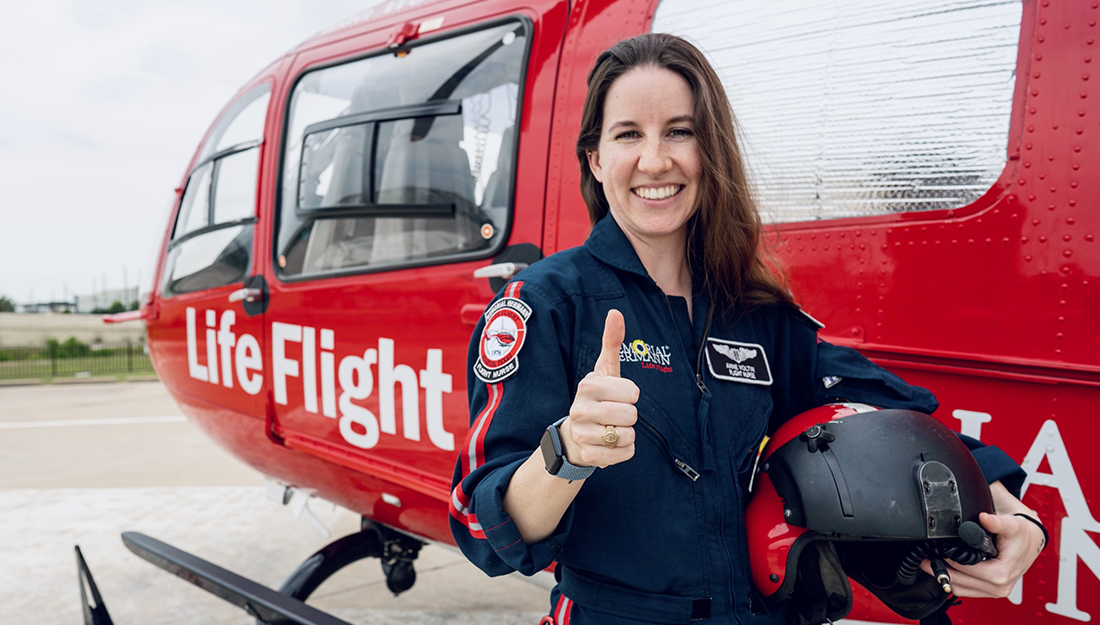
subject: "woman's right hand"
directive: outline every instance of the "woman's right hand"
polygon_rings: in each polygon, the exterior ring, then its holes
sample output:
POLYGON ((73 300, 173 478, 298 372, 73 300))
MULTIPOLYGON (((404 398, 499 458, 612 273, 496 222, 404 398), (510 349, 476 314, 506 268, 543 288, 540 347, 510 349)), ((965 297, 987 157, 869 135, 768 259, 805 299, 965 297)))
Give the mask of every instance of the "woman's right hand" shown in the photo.
POLYGON ((620 349, 625 337, 625 322, 622 313, 612 308, 606 318, 601 352, 593 370, 580 383, 568 417, 559 427, 567 458, 573 465, 605 467, 629 460, 634 454, 635 433, 634 428, 637 418, 636 403, 639 397, 639 389, 633 381, 620 377, 620 349), (613 426, 618 434, 618 445, 613 448, 606 447, 603 436, 607 425, 613 426))

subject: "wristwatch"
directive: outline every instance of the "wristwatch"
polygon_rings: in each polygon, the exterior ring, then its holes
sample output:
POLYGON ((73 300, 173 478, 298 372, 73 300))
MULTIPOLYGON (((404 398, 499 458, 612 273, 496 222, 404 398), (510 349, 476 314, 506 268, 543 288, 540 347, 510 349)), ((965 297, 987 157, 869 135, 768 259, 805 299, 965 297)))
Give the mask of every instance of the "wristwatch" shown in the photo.
POLYGON ((593 474, 597 467, 591 466, 579 466, 571 464, 565 456, 565 450, 560 437, 559 426, 569 417, 564 417, 548 426, 541 439, 540 448, 547 470, 551 475, 571 481, 585 479, 593 474))

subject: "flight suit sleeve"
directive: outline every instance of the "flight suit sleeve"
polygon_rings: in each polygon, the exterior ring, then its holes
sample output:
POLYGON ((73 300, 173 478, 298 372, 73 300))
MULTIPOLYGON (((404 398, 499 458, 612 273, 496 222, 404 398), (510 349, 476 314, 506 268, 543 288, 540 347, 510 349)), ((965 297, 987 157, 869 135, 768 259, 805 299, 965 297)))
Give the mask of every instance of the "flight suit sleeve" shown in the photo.
POLYGON ((817 338, 817 327, 796 316, 792 316, 774 329, 776 342, 785 357, 777 359, 775 370, 777 383, 772 389, 774 409, 769 430, 773 432, 790 419, 814 407, 836 402, 863 403, 882 408, 909 409, 931 414, 939 407, 934 395, 924 388, 910 385, 896 375, 874 364, 854 349, 834 345, 817 338))
MULTIPOLYGON (((818 341, 815 374, 815 406, 836 401, 865 403, 882 408, 908 409, 932 415, 939 405, 933 394, 926 389, 910 385, 896 375, 871 362, 854 349, 833 345, 824 341, 818 341)), ((978 463, 989 484, 999 480, 1017 498, 1027 473, 999 447, 984 444, 976 439, 960 435, 978 463)))
POLYGON ((966 435, 959 434, 960 439, 967 445, 982 471, 988 483, 1000 481, 1013 496, 1019 499, 1022 487, 1027 475, 1026 471, 1001 449, 994 445, 987 445, 978 440, 966 435))
POLYGON ((939 405, 934 395, 925 388, 910 385, 898 376, 873 363, 857 351, 851 348, 834 345, 824 341, 818 341, 815 366, 814 406, 838 401, 864 403, 882 408, 905 409, 933 414, 939 405))
POLYGON ((572 519, 572 507, 567 511, 555 532, 539 543, 525 544, 512 518, 503 511, 503 499, 515 471, 537 449, 546 427, 569 413, 574 379, 569 374, 568 344, 561 341, 571 333, 563 331, 557 314, 535 291, 520 282, 512 282, 487 310, 490 331, 486 333, 487 318, 484 314, 472 336, 468 357, 468 389, 470 404, 471 426, 461 448, 454 472, 450 505, 450 527, 456 542, 467 558, 488 574, 495 576, 517 571, 529 576, 552 565, 568 534, 572 519), (523 336, 504 337, 523 342, 517 350, 496 361, 482 353, 482 343, 487 340, 491 343, 498 334, 492 313, 494 306, 511 296, 530 306, 530 316, 524 321, 523 336), (498 381, 493 381, 493 375, 506 371, 514 362, 517 368, 498 381), (483 358, 488 358, 490 366, 501 365, 495 373, 485 367, 483 358))

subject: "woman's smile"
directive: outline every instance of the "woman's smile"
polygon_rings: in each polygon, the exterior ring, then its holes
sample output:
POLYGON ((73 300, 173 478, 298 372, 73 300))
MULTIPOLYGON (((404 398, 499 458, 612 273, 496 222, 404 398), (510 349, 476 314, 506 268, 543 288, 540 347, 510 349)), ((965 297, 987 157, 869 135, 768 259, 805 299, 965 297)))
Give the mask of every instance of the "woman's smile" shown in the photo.
POLYGON ((684 189, 684 185, 665 185, 657 187, 637 187, 631 190, 637 196, 649 200, 665 200, 678 194, 684 189))

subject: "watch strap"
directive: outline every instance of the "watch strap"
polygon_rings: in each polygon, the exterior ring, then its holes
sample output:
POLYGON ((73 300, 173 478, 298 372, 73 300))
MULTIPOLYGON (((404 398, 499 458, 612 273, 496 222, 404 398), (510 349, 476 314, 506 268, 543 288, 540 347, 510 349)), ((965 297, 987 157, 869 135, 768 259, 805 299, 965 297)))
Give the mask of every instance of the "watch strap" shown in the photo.
MULTIPOLYGON (((557 473, 553 474, 557 477, 571 481, 586 479, 592 475, 596 470, 596 466, 578 466, 570 463, 564 453, 564 446, 563 444, 562 464, 557 473)), ((550 426, 556 429, 569 417, 563 417, 550 426)))

